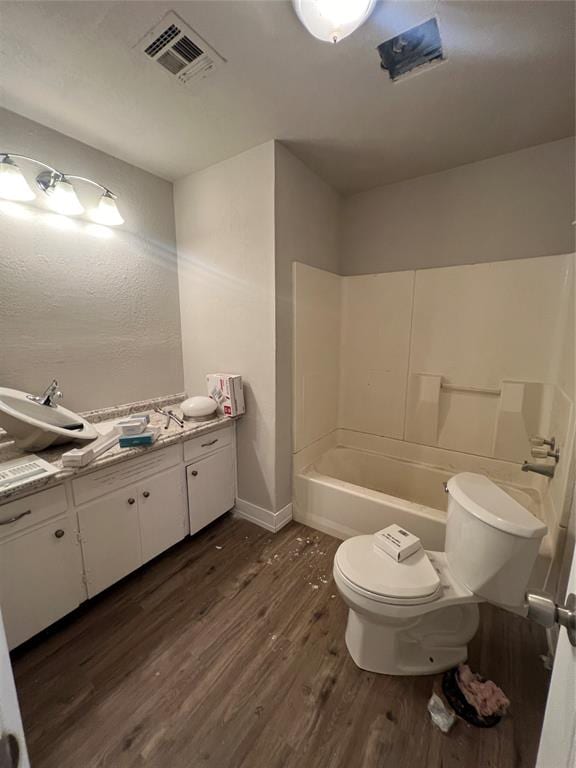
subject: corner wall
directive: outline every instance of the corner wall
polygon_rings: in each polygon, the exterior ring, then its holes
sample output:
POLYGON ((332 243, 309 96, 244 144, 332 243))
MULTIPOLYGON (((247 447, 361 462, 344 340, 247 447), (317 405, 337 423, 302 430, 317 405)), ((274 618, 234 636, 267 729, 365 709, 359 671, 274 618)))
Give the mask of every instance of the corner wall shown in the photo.
POLYGON ((238 423, 238 486, 239 508, 249 516, 276 526, 278 519, 288 519, 291 504, 292 420, 292 262, 302 261, 328 269, 338 269, 339 195, 278 142, 269 142, 176 182, 175 193, 185 386, 189 394, 205 392, 205 373, 223 371, 242 374, 246 396, 246 414, 238 423))
POLYGON ((311 171, 279 142, 275 142, 275 255, 276 323, 276 472, 277 504, 279 509, 290 503, 292 495, 292 476, 293 340, 292 293, 293 289, 292 270, 294 263, 299 262, 331 272, 339 272, 339 231, 341 198, 332 188, 311 171))
POLYGON ((238 452, 238 496, 244 503, 272 512, 276 509, 275 471, 276 419, 275 385, 274 226, 274 143, 269 142, 178 181, 175 186, 175 202, 185 387, 189 395, 206 393, 205 374, 212 372, 229 372, 242 374, 245 388, 246 414, 237 424, 238 452))

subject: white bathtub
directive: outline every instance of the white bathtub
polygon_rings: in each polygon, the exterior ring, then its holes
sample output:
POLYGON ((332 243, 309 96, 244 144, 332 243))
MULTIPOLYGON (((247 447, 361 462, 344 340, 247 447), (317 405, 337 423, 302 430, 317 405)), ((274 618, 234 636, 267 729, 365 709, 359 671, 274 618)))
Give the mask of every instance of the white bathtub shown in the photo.
MULTIPOLYGON (((342 539, 361 534, 372 533, 395 522, 420 537, 426 549, 443 550, 444 544, 447 498, 443 485, 455 472, 440 468, 359 449, 339 446, 328 450, 313 463, 295 476, 294 500, 295 504, 294 517, 299 521, 342 539)), ((541 517, 540 495, 534 489, 514 486, 494 479, 500 486, 537 516, 541 517)), ((472 458, 469 471, 475 471, 472 458)))

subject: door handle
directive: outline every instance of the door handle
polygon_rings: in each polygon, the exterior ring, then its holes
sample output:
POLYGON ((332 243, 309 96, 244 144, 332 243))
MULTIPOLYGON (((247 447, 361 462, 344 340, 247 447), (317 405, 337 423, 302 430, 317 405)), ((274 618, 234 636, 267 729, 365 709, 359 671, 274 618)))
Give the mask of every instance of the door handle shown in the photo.
POLYGON ((131 505, 133 505, 135 503, 135 499, 131 497, 128 500, 128 504, 131 505))
POLYGON ((144 491, 142 495, 143 495, 144 498, 149 498, 150 494, 150 492, 148 491, 144 491))
POLYGON ((62 529, 57 529, 54 534, 55 537, 59 539, 65 536, 65 531, 62 529))
POLYGON ((572 646, 576 647, 576 594, 572 593, 567 596, 565 604, 557 604, 552 597, 546 593, 534 591, 526 593, 527 618, 532 620, 547 628, 549 628, 557 624, 564 627, 567 632, 569 641, 572 646))
POLYGON ((190 474, 194 477, 196 477, 198 475, 198 471, 196 470, 192 470, 190 474))
POLYGON ((0 768, 18 768, 20 761, 20 747, 17 737, 11 733, 3 732, 0 738, 0 768))
POLYGON ((203 443, 202 442, 201 447, 208 447, 213 445, 218 442, 218 438, 216 438, 206 443, 203 443))
POLYGON ((7 525, 16 522, 26 516, 31 514, 33 510, 28 510, 26 511, 21 513, 11 518, 5 519, 7 520, 0 521, 0 525, 7 525))

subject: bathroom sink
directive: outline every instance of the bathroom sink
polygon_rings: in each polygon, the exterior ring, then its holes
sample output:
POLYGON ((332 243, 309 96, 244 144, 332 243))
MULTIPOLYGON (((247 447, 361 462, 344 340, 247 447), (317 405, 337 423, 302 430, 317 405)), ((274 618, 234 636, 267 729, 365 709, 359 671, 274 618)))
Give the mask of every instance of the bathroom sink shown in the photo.
POLYGON ((42 450, 52 445, 75 441, 91 441, 98 437, 98 433, 94 427, 77 414, 58 405, 48 406, 33 401, 28 393, 0 387, 0 425, 15 442, 16 446, 28 451, 42 450))

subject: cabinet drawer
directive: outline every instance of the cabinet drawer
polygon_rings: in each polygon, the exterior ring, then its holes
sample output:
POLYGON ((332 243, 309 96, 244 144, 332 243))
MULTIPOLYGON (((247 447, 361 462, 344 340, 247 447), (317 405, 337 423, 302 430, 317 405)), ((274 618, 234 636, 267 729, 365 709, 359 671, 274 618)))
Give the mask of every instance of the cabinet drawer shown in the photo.
POLYGON ((164 448, 156 449, 140 457, 123 462, 78 478, 72 481, 74 500, 77 505, 82 504, 131 484, 147 478, 151 475, 176 465, 182 461, 182 445, 174 445, 164 448))
POLYGON ((233 433, 234 427, 231 425, 218 430, 213 431, 192 439, 184 443, 184 461, 188 462, 210 453, 216 450, 231 444, 233 440, 233 433))
POLYGON ((11 535, 66 511, 67 503, 64 487, 60 485, 34 494, 0 506, 0 538, 11 535))

